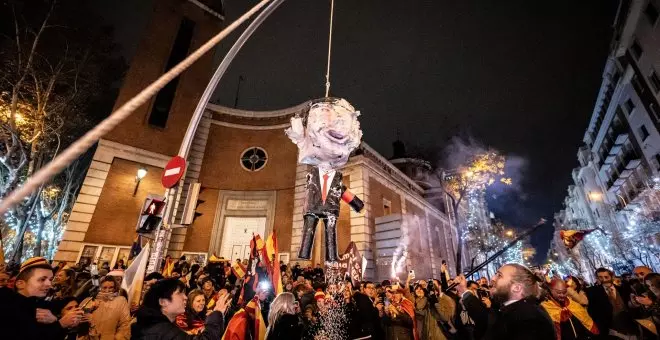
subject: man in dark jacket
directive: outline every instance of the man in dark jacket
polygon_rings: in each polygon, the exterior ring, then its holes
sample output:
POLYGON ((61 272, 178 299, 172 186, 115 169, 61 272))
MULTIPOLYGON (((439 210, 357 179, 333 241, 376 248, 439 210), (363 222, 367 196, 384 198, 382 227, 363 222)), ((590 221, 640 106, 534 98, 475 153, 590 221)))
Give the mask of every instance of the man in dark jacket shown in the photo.
POLYGON ((357 310, 360 317, 362 332, 365 336, 370 335, 372 339, 379 340, 384 338, 384 334, 380 324, 380 319, 378 310, 375 305, 378 303, 382 303, 382 301, 378 301, 375 286, 373 282, 367 281, 364 285, 364 293, 356 292, 353 297, 356 304, 357 310))
MULTIPOLYGON (((547 312, 538 305, 536 298, 539 292, 538 277, 527 268, 519 264, 511 263, 503 266, 498 270, 493 280, 493 286, 490 291, 492 299, 502 307, 497 310, 491 309, 488 322, 488 326, 484 339, 489 340, 505 339, 510 340, 555 340, 554 326, 547 312)), ((458 289, 461 294, 467 290, 467 282, 462 275, 457 278, 459 284, 458 289)))
POLYGON ((632 316, 633 311, 629 308, 630 296, 631 291, 622 287, 618 287, 613 284, 614 275, 611 271, 605 268, 599 268, 595 273, 600 284, 589 288, 586 291, 589 303, 588 308, 588 313, 596 324, 600 332, 601 338, 609 338, 610 335, 621 337, 621 335, 632 335, 636 333, 636 326, 632 316))
POLYGON ((212 313, 207 316, 204 331, 196 335, 189 335, 179 328, 174 323, 176 316, 185 312, 187 300, 185 285, 181 281, 174 279, 165 279, 154 284, 145 295, 142 307, 137 312, 137 321, 132 327, 132 339, 144 339, 155 340, 159 339, 178 340, 200 340, 221 339, 225 327, 223 314, 229 305, 228 295, 224 295, 219 298, 212 313))
POLYGON ((76 309, 59 320, 53 313, 51 303, 44 300, 51 288, 53 276, 53 271, 47 260, 41 257, 36 257, 27 260, 21 266, 16 281, 16 292, 6 288, 0 289, 0 302, 2 306, 0 310, 0 328, 7 339, 62 339, 66 334, 66 329, 78 326, 83 316, 81 309, 76 309))

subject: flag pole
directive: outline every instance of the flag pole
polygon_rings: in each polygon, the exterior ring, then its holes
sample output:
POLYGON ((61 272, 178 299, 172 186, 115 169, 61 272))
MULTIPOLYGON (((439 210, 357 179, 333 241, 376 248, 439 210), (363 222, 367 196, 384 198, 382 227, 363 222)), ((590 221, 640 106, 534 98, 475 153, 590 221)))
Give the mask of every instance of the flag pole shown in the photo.
MULTIPOLYGON (((516 244, 517 242, 539 230, 547 221, 545 219, 541 218, 539 222, 536 225, 522 233, 512 241, 503 248, 489 257, 489 258, 466 273, 464 277, 468 277, 479 271, 516 244)), ((450 290, 459 284, 456 282, 449 286, 446 290, 450 290)))

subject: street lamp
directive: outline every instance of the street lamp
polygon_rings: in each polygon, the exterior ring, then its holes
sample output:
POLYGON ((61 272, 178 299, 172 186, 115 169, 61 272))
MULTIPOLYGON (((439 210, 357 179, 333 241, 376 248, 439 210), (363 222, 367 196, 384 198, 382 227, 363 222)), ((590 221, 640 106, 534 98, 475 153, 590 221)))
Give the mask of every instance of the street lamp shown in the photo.
POLYGON ((602 194, 599 192, 589 192, 588 196, 592 201, 599 202, 602 200, 602 194))
POLYGON ((511 237, 513 237, 514 233, 513 230, 507 230, 506 232, 506 236, 511 237))
POLYGON ((144 167, 140 167, 137 171, 137 172, 135 179, 136 183, 134 190, 133 196, 135 197, 139 187, 141 181, 147 174, 148 170, 144 167))

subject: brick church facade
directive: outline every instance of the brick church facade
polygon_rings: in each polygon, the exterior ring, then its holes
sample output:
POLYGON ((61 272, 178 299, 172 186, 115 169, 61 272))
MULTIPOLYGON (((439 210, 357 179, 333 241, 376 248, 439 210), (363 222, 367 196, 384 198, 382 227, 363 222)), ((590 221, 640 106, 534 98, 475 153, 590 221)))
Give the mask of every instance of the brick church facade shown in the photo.
MULTIPOLYGON (((170 230, 165 252, 176 257, 184 254, 202 260, 214 253, 225 258, 243 258, 253 231, 265 236, 276 230, 282 261, 297 262, 297 252, 301 242, 302 206, 306 166, 297 165, 297 147, 283 134, 290 118, 307 107, 308 103, 273 111, 253 111, 233 109, 209 103, 195 135, 183 186, 200 182, 199 205, 196 210, 200 215, 192 224, 170 230)), ((113 264, 120 259, 125 259, 136 236, 136 223, 147 195, 165 195, 160 180, 164 166, 171 157, 177 154, 191 116, 213 71, 213 61, 210 53, 180 76, 174 84, 162 91, 99 142, 55 256, 55 261, 76 262, 84 258, 113 264), (148 170, 134 196, 136 171, 141 168, 148 170)), ((414 217, 415 224, 410 227, 410 260, 419 278, 438 277, 441 261, 446 260, 453 269, 457 237, 456 229, 448 215, 446 205, 426 198, 428 190, 391 163, 364 142, 342 170, 345 184, 366 203, 362 213, 356 213, 343 203, 338 225, 338 245, 341 253, 352 240, 368 261, 366 278, 381 279, 390 276, 386 269, 398 241, 397 224, 407 217, 414 217), (381 227, 394 224, 391 233, 381 227)), ((186 55, 223 28, 223 21, 189 1, 163 0, 156 2, 150 23, 129 68, 115 105, 120 106, 168 69, 176 59, 186 55)), ((322 263, 322 232, 317 232, 312 264, 322 263)))

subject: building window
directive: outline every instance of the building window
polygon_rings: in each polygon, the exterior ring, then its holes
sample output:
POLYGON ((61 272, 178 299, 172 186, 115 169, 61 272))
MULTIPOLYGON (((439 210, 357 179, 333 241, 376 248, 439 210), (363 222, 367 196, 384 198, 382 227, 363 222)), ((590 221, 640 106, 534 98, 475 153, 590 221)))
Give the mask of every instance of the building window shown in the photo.
POLYGON ((654 6, 652 1, 650 1, 646 7, 644 11, 644 13, 652 26, 653 25, 655 24, 659 16, 659 13, 655 6, 654 6))
POLYGON ((648 138, 650 134, 645 126, 646 125, 642 125, 639 129, 639 133, 641 137, 641 140, 644 141, 648 138))
POLYGON ((248 171, 258 171, 262 169, 267 164, 268 158, 266 151, 262 148, 258 147, 250 147, 241 153, 240 163, 243 168, 248 171))
MULTIPOLYGON (((179 76, 171 81, 162 89, 157 94, 152 107, 148 122, 151 125, 158 127, 165 128, 168 119, 175 95, 179 79, 179 76)), ((187 56, 192 40, 195 26, 195 22, 185 17, 181 22, 165 68, 165 73, 175 66, 187 56)))
POLYGON ((659 169, 660 171, 660 154, 656 154, 655 156, 656 164, 657 162, 656 169, 659 169))
POLYGON ((657 93, 659 90, 660 92, 660 79, 654 69, 649 76, 649 81, 650 81, 655 93, 657 93))
POLYGON ((624 104, 627 111, 629 115, 632 114, 633 109, 634 111, 635 106, 631 98, 628 98, 624 104))
POLYGON ((600 218, 599 210, 597 209, 595 209, 595 212, 598 218, 600 218))
POLYGON ((641 46, 638 42, 637 40, 634 40, 631 46, 631 52, 633 56, 636 60, 639 60, 643 52, 643 50, 641 46))
POLYGON ((390 200, 383 198, 383 216, 387 216, 391 214, 392 213, 391 208, 392 205, 390 200))

